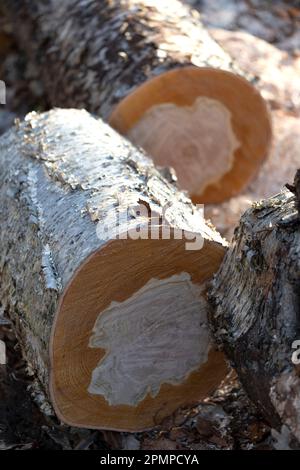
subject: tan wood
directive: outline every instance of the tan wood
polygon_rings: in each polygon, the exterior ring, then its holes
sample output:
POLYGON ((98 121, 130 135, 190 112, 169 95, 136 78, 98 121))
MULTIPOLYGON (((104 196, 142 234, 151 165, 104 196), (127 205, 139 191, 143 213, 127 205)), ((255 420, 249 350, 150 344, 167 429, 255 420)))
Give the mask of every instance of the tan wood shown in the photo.
MULTIPOLYGON (((135 128, 138 124, 150 110, 164 103, 173 103, 179 108, 192 107, 199 97, 205 97, 224 107, 230 117, 230 122, 227 126, 227 135, 222 131, 215 134, 213 128, 210 136, 212 144, 205 147, 205 152, 198 153, 198 158, 189 159, 187 150, 196 133, 199 140, 198 146, 201 150, 201 141, 207 136, 207 126, 196 123, 195 128, 191 123, 190 127, 192 135, 181 135, 181 130, 185 124, 180 122, 180 116, 172 129, 170 140, 180 143, 182 137, 186 139, 186 146, 182 145, 176 160, 172 154, 168 155, 166 148, 162 156, 156 148, 158 135, 156 130, 146 148, 156 164, 170 164, 175 167, 179 180, 188 181, 184 175, 192 173, 193 177, 191 196, 194 202, 198 203, 219 202, 235 195, 254 178, 267 155, 271 138, 270 116, 265 103, 257 90, 245 79, 230 72, 207 68, 186 67, 168 72, 148 81, 130 94, 115 108, 110 118, 110 124, 124 135, 131 136, 135 128), (217 146, 217 150, 221 156, 216 155, 216 143, 221 135, 225 144, 230 150, 230 154, 225 159, 222 155, 222 145, 217 146), (213 178, 210 169, 213 160, 220 162, 213 178), (197 172, 199 185, 197 189, 197 172), (208 175, 207 180, 203 173, 208 175)), ((134 142, 137 146, 144 141, 144 134, 139 135, 134 131, 134 142)), ((151 128, 146 128, 146 132, 151 133, 151 128)), ((207 120, 211 116, 207 110, 207 120)), ((170 146, 174 152, 174 146, 170 146)))
MULTIPOLYGON (((183 241, 143 240, 135 241, 128 240, 112 242, 96 254, 82 267, 68 287, 57 313, 55 326, 53 330, 51 353, 52 361, 52 378, 51 391, 57 414, 66 422, 78 426, 134 431, 146 429, 155 426, 179 407, 193 405, 205 397, 220 383, 227 371, 227 366, 222 355, 213 348, 209 351, 208 360, 194 371, 179 385, 163 384, 157 396, 153 399, 149 394, 137 406, 119 405, 111 407, 104 398, 87 392, 91 378, 91 373, 105 353, 103 349, 88 348, 89 339, 97 317, 113 300, 121 302, 130 297, 150 279, 168 277, 177 273, 187 272, 191 275, 192 281, 200 286, 204 285, 218 267, 223 256, 223 249, 216 246, 208 246, 197 252, 185 250, 183 241)), ((182 341, 186 340, 182 330, 182 341)))

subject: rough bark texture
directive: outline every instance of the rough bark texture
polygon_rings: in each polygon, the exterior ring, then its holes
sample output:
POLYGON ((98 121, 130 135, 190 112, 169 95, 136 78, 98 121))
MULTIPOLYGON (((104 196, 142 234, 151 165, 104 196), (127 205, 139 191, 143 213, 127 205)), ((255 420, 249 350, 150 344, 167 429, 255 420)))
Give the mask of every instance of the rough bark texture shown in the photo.
POLYGON ((300 172, 298 171, 292 191, 286 191, 267 200, 256 204, 244 214, 234 236, 233 242, 213 283, 211 298, 215 308, 215 313, 211 319, 217 340, 223 347, 237 370, 242 382, 250 396, 261 409, 273 427, 284 423, 296 438, 300 441, 300 389, 299 366, 293 360, 293 342, 300 339, 300 251, 299 180, 300 172))
MULTIPOLYGON (((9 313, 14 322, 26 356, 45 385, 48 381, 49 361, 48 349, 50 332, 57 305, 76 269, 93 253, 107 243, 108 239, 100 239, 96 232, 98 222, 116 213, 121 214, 129 201, 134 205, 142 202, 156 214, 160 214, 167 203, 173 207, 166 217, 171 226, 201 233, 205 239, 223 242, 218 234, 208 227, 187 198, 163 178, 148 158, 110 128, 84 111, 76 110, 55 110, 44 114, 30 113, 25 120, 3 136, 0 141, 1 158, 0 163, 0 240, 1 244, 0 261, 0 296, 2 308, 9 313)), ((124 222, 124 232, 138 225, 139 217, 124 222)))
POLYGON ((135 88, 150 78, 177 67, 190 65, 220 68, 241 74, 240 70, 233 64, 231 58, 209 35, 201 24, 199 14, 175 0, 47 0, 42 2, 38 0, 11 0, 6 2, 15 27, 14 31, 19 43, 39 66, 49 101, 51 106, 75 107, 84 108, 107 119, 116 103, 126 96, 135 88))

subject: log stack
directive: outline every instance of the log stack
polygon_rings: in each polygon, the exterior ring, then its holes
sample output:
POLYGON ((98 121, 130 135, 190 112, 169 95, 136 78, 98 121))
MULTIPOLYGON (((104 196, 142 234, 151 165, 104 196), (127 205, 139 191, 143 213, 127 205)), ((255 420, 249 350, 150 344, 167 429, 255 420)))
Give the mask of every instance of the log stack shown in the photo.
POLYGON ((148 158, 124 137, 148 151, 156 165, 175 167, 180 188, 189 191, 194 202, 220 202, 242 190, 259 169, 267 154, 271 132, 268 109, 250 79, 243 74, 202 26, 198 15, 174 0, 68 0, 64 1, 11 0, 6 6, 14 21, 16 37, 40 71, 50 106, 86 108, 96 116, 80 109, 58 109, 42 114, 32 113, 0 140, 1 159, 0 164, 0 290, 1 302, 13 321, 24 352, 48 394, 60 419, 73 426, 138 432, 153 427, 180 407, 194 404, 209 394, 223 379, 227 370, 224 355, 213 346, 209 328, 237 371, 248 394, 275 428, 285 424, 296 439, 300 440, 299 364, 295 360, 294 347, 300 339, 299 309, 300 173, 288 190, 268 200, 254 204, 244 215, 223 261, 226 244, 187 197, 176 188, 172 172, 158 170, 148 158), (217 270, 209 296, 207 300, 207 286, 217 270), (97 117, 108 120, 114 130, 97 117))
POLYGON ((57 110, 42 114, 33 113, 0 139, 0 245, 0 297, 3 306, 13 321, 25 355, 50 395, 58 416, 66 423, 83 427, 135 431, 153 427, 179 407, 195 403, 209 393, 223 378, 227 368, 222 353, 216 351, 210 340, 207 318, 209 307, 206 297, 206 285, 219 266, 225 251, 225 243, 214 229, 206 224, 199 210, 157 171, 149 159, 104 123, 82 110, 57 110), (148 232, 157 228, 156 237, 148 232))
POLYGON ((50 106, 85 108, 109 121, 116 130, 125 135, 135 144, 141 146, 150 154, 157 165, 175 167, 181 189, 188 190, 196 203, 219 202, 240 192, 256 174, 267 154, 271 132, 269 115, 264 101, 252 84, 224 51, 210 36, 201 23, 199 14, 176 0, 77 0, 45 0, 9 0, 6 5, 13 21, 16 38, 38 68, 44 83, 50 106))

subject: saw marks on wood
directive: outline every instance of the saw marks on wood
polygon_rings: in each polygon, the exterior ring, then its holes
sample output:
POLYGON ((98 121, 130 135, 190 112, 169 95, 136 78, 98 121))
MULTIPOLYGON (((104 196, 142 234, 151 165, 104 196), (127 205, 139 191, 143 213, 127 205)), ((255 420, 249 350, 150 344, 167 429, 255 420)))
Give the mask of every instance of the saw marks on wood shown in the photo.
POLYGON ((232 168, 234 160, 234 152, 240 146, 232 128, 231 121, 231 112, 219 101, 205 97, 198 97, 191 106, 178 106, 172 103, 163 103, 149 109, 142 118, 128 133, 129 140, 145 149, 153 158, 156 164, 172 166, 176 171, 180 187, 191 192, 202 192, 208 185, 217 181, 232 168))
POLYGON ((88 391, 92 394, 103 395, 110 405, 128 405, 135 406, 145 398, 148 393, 154 398, 159 392, 162 383, 167 383, 175 385, 180 383, 194 370, 207 361, 209 346, 209 335, 207 321, 207 308, 206 301, 201 295, 201 286, 192 283, 190 275, 184 272, 165 279, 151 279, 144 286, 123 302, 112 302, 108 308, 97 317, 89 343, 89 347, 106 349, 106 354, 94 369, 88 391))

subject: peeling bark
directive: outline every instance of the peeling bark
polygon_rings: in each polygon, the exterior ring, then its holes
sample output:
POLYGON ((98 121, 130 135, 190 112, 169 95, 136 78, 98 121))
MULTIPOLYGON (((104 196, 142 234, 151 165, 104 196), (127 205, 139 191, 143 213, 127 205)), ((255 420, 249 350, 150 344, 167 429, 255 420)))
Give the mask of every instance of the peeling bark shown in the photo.
POLYGON ((100 0, 48 0, 41 2, 37 0, 13 0, 7 2, 7 7, 15 24, 15 34, 20 43, 39 66, 51 106, 75 107, 82 108, 108 119, 115 104, 119 102, 135 88, 151 78, 177 67, 192 65, 204 67, 220 68, 236 73, 243 74, 232 62, 231 58, 209 35, 200 22, 200 16, 196 11, 192 12, 177 0, 100 0))
POLYGON ((102 117, 115 129, 149 154, 157 165, 175 167, 180 188, 188 191, 195 203, 220 202, 238 193, 255 175, 267 155, 271 136, 270 118, 264 101, 254 86, 255 80, 239 69, 228 54, 213 40, 201 23, 199 14, 176 0, 71 0, 62 1, 58 0, 12 0, 7 3, 17 40, 40 72, 50 106, 83 108, 102 117), (165 106, 171 106, 172 119, 165 115, 165 106))
POLYGON ((233 242, 218 273, 214 279, 210 297, 215 308, 215 312, 211 319, 215 335, 219 343, 232 361, 248 394, 259 407, 273 426, 286 425, 297 439, 300 440, 300 388, 299 367, 293 358, 295 351, 295 341, 300 340, 300 263, 299 170, 294 185, 289 187, 292 191, 285 191, 267 200, 257 203, 242 216, 240 224, 236 230, 233 242))
MULTIPOLYGON (((52 399, 61 418, 76 425, 122 429, 138 429, 154 425, 158 413, 163 417, 188 399, 185 389, 175 401, 150 402, 149 410, 143 414, 134 405, 131 410, 116 407, 116 418, 111 417, 103 397, 93 397, 87 390, 91 375, 101 357, 99 350, 90 348, 88 342, 100 312, 129 298, 153 277, 157 278, 155 285, 163 284, 159 275, 166 279, 177 273, 188 272, 198 296, 191 295, 190 309, 195 316, 195 305, 213 271, 218 268, 224 253, 224 243, 218 233, 207 225, 199 212, 186 196, 165 180, 147 157, 100 120, 94 118, 85 111, 57 109, 40 115, 32 113, 1 138, 0 183, 0 243, 0 297, 2 305, 14 322, 24 353, 47 391, 49 384, 49 373, 52 368, 52 399), (169 227, 200 235, 205 244, 199 251, 184 251, 184 240, 138 240, 116 239, 115 228, 125 235, 130 231, 149 223, 149 210, 161 220, 166 206, 165 219, 169 227), (81 419, 72 416, 56 403, 59 392, 69 411, 73 400, 68 397, 68 384, 76 394, 82 386, 81 406, 77 407, 76 397, 74 409, 83 410, 85 397, 95 408, 90 416, 84 411, 81 419), (146 215, 135 211, 141 204, 148 209, 146 215), (77 354, 74 367, 68 368, 68 360, 77 354), (102 411, 106 406, 107 419, 103 421, 102 411), (92 357, 91 363, 80 363, 92 357)), ((220 355, 219 374, 225 373, 224 361, 220 355)), ((113 326, 115 334, 123 335, 117 321, 113 326)), ((195 380, 191 389, 194 400, 198 386, 195 380)), ((145 318, 141 336, 150 327, 145 318)), ((205 316, 208 302, 203 298, 202 303, 205 316)), ((151 305, 144 300, 143 315, 151 305)), ((175 381, 176 373, 174 368, 171 379, 175 381)), ((161 348, 154 324, 157 343, 161 348)), ((182 306, 178 303, 181 314, 183 320, 182 306)), ((160 374, 153 378, 156 384, 160 374)), ((130 316, 127 327, 130 332, 130 316)))

